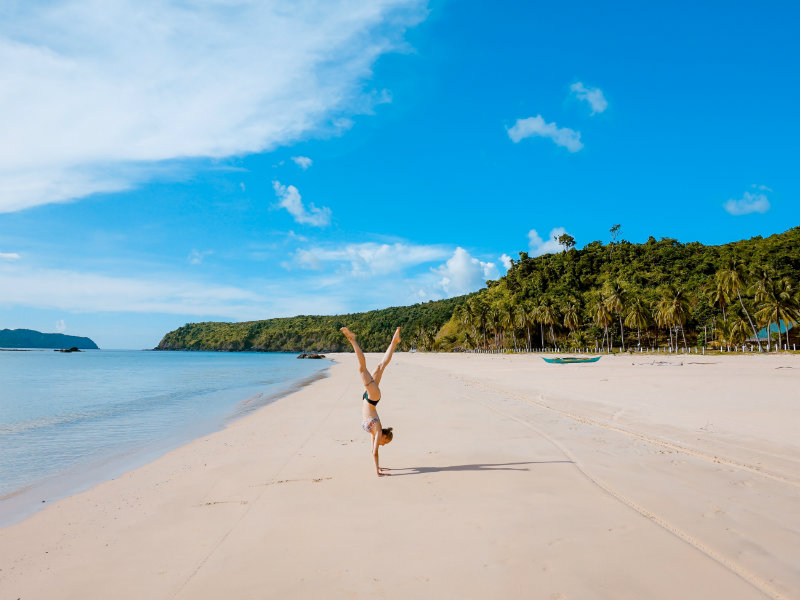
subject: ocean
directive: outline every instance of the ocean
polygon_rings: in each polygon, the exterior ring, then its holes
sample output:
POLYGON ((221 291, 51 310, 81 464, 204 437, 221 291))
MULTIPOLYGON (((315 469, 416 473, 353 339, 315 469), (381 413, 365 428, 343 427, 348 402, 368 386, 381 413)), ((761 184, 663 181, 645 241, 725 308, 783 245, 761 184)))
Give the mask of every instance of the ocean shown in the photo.
POLYGON ((171 449, 219 429, 232 420, 242 416, 325 375, 328 360, 297 360, 295 354, 92 350, 69 354, 44 350, 0 351, 0 527, 25 518, 49 502, 78 492, 148 462, 171 449))

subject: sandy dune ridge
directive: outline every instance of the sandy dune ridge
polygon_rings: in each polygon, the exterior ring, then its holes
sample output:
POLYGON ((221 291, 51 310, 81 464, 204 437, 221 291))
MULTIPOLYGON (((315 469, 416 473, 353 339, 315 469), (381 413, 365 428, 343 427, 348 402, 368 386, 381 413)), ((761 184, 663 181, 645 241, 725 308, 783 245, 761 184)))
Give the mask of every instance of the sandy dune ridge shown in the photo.
POLYGON ((361 390, 352 355, 336 355, 328 377, 122 477, 56 503, 22 523, 0 530, 0 598, 332 598, 495 598, 508 594, 528 598, 800 598, 800 417, 800 358, 793 356, 686 357, 614 356, 590 365, 548 365, 535 355, 443 355, 398 353, 384 376, 379 409, 384 426, 394 426, 397 439, 382 450, 382 464, 393 469, 391 478, 375 477, 366 436, 359 428, 361 390))

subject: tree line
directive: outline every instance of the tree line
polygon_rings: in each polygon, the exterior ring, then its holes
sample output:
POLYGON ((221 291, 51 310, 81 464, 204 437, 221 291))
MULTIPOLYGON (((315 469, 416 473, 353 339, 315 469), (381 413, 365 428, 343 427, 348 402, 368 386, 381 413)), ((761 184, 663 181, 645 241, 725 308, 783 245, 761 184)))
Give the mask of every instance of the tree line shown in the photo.
MULTIPOLYGON (((795 282, 800 269, 800 226, 781 234, 715 246, 696 243, 683 244, 669 237, 637 244, 616 240, 621 225, 613 226, 611 243, 592 242, 578 251, 571 236, 561 236, 558 240, 564 251, 533 258, 522 252, 506 275, 457 307, 450 322, 436 336, 439 349, 595 348, 600 349, 664 346, 674 350, 692 345, 731 347, 747 342, 760 347, 757 333, 761 328, 800 321, 800 293, 795 282)), ((789 344, 789 330, 784 326, 781 340, 776 336, 764 340, 765 349, 772 349, 773 344, 789 344)))
POLYGON ((435 337, 443 325, 449 321, 456 306, 464 303, 468 296, 462 296, 449 299, 359 313, 331 316, 314 316, 304 315, 238 323, 208 322, 187 324, 165 335, 156 350, 202 350, 290 352, 314 351, 323 353, 350 351, 350 345, 339 330, 343 326, 347 326, 357 333, 360 346, 367 352, 381 352, 385 350, 397 326, 402 326, 405 330, 403 348, 408 349, 413 347, 432 348, 435 337))
MULTIPOLYGON (((302 316, 237 323, 204 322, 186 325, 165 335, 157 349, 295 352, 310 350, 321 352, 350 351, 338 328, 346 325, 356 332, 365 351, 383 352, 397 325, 405 328, 401 348, 442 351, 539 348, 602 349, 661 346, 673 349, 697 345, 728 348, 754 340, 760 328, 800 321, 800 296, 797 285, 800 268, 800 226, 779 234, 715 246, 651 238, 639 245, 621 239, 621 225, 613 225, 609 243, 594 241, 577 250, 574 238, 566 234, 558 238, 562 251, 533 258, 522 251, 504 276, 474 294, 408 306, 335 316, 302 316)), ((771 350, 776 343, 789 344, 789 332, 783 328, 780 341, 777 335, 765 341, 765 349, 771 350)))

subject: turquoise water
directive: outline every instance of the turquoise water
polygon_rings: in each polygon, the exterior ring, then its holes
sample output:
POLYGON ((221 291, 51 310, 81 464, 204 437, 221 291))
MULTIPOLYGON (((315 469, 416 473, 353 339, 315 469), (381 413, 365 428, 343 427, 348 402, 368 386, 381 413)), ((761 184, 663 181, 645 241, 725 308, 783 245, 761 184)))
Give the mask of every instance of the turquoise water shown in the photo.
POLYGON ((172 448, 223 427, 226 423, 324 375, 328 360, 297 360, 294 354, 124 351, 95 350, 69 354, 37 350, 25 352, 0 352, 0 526, 26 516, 46 502, 68 495, 145 463, 172 448))

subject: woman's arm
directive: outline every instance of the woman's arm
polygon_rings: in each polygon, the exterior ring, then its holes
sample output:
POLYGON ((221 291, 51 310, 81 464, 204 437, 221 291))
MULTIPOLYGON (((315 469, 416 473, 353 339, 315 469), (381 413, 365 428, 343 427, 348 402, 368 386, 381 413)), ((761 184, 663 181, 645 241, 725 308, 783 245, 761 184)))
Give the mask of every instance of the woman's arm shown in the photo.
POLYGON ((379 452, 380 442, 382 434, 380 430, 373 436, 373 455, 376 471, 376 472, 379 477, 384 475, 381 471, 379 464, 379 452))

